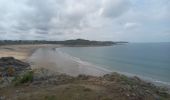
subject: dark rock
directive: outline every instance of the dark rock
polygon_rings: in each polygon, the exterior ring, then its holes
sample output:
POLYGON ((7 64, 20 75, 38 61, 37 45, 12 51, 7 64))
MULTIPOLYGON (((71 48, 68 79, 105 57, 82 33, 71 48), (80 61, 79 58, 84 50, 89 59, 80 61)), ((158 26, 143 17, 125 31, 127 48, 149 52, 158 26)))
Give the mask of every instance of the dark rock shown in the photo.
POLYGON ((6 67, 10 66, 19 67, 17 66, 24 67, 28 67, 31 65, 27 64, 29 63, 23 62, 12 57, 4 57, 0 58, 0 67, 6 67))
POLYGON ((0 76, 12 76, 18 74, 23 71, 27 69, 30 69, 30 65, 28 63, 18 60, 13 57, 4 57, 0 58, 0 76))

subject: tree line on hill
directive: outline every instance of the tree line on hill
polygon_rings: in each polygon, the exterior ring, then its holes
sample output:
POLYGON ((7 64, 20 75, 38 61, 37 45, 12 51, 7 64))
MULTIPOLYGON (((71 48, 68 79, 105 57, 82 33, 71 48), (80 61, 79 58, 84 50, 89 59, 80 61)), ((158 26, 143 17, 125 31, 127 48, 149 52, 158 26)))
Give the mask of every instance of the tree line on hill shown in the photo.
POLYGON ((67 45, 72 46, 76 45, 74 46, 78 45, 76 46, 80 45, 81 47, 81 45, 86 46, 96 46, 94 45, 99 46, 101 45, 106 46, 113 45, 115 44, 126 43, 128 42, 120 42, 106 41, 93 41, 82 39, 75 39, 77 40, 72 40, 58 41, 53 41, 39 40, 0 40, 0 45, 10 45, 25 44, 56 44, 67 45))

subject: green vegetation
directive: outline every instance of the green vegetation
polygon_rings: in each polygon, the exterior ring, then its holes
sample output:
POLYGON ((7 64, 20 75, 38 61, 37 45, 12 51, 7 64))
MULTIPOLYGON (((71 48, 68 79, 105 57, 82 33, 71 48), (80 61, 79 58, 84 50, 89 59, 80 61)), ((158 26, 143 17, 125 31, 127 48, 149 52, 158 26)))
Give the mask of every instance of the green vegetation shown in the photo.
MULTIPOLYGON (((67 75, 63 74, 51 75, 52 76, 47 75, 43 75, 43 79, 42 77, 37 77, 42 74, 37 70, 38 72, 34 70, 34 74, 32 71, 28 71, 14 78, 13 82, 15 86, 13 86, 6 88, 1 88, 0 95, 0 97, 3 97, 7 99, 18 100, 170 100, 170 97, 169 92, 153 85, 142 80, 135 76, 136 77, 129 77, 116 73, 108 74, 99 77, 95 76, 80 75, 76 77, 74 77, 67 75), (39 72, 40 74, 35 74, 39 72), (34 79, 33 81, 33 77, 34 75, 34 79)), ((41 72, 46 74, 47 72, 41 72)))
POLYGON ((26 83, 34 81, 33 80, 33 71, 28 71, 26 72, 22 75, 20 75, 16 76, 13 80, 13 82, 15 86, 26 83))
MULTIPOLYGON (((88 85, 92 87, 87 88, 86 86, 85 86, 77 84, 67 84, 69 85, 64 85, 56 87, 57 86, 49 87, 45 87, 44 89, 40 88, 42 89, 38 92, 36 94, 35 92, 31 93, 28 95, 23 95, 25 96, 21 95, 24 97, 19 97, 18 100, 24 100, 22 99, 31 100, 110 100, 108 99, 103 99, 102 95, 102 91, 103 90, 99 90, 99 91, 96 89, 89 89, 94 86, 92 85, 88 85), (100 98, 102 99, 97 99, 100 98)), ((103 95, 107 95, 105 94, 103 94, 103 95)), ((36 89, 35 91, 37 91, 36 89)))

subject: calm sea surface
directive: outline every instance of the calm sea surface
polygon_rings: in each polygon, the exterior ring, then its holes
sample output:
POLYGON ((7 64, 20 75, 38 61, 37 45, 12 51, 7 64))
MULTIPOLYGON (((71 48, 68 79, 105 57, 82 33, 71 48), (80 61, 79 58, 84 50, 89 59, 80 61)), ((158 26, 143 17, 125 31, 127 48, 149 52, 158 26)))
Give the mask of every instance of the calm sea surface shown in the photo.
POLYGON ((90 62, 90 63, 98 65, 98 66, 106 68, 113 71, 116 71, 128 74, 135 75, 142 77, 146 79, 153 80, 156 82, 159 82, 163 84, 169 84, 170 86, 170 43, 130 43, 128 44, 122 45, 118 45, 103 47, 68 47, 60 48, 61 51, 78 58, 84 61, 90 62))

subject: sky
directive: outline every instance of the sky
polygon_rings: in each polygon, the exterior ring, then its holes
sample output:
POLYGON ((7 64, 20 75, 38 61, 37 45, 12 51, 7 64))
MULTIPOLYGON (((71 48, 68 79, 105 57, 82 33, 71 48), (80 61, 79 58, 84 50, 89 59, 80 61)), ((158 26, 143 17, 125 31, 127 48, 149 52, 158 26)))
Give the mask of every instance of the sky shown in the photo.
POLYGON ((170 0, 0 0, 0 40, 64 40, 80 38, 92 40, 101 40, 118 41, 141 42, 170 42, 170 0))

